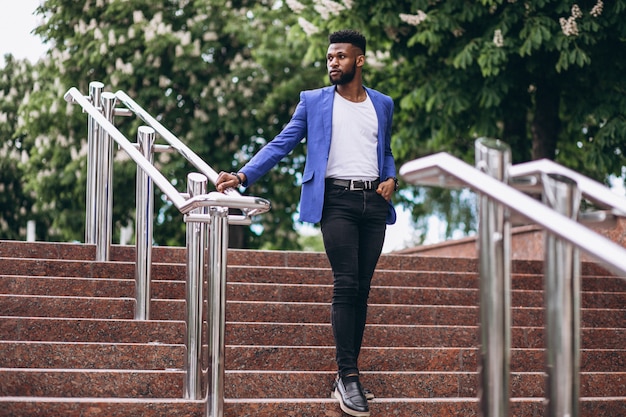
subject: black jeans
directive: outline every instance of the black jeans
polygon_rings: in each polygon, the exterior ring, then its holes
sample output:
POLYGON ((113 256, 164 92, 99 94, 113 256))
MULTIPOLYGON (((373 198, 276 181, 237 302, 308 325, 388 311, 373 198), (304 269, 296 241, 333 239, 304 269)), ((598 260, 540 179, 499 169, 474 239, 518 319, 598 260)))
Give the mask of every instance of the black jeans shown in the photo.
POLYGON ((327 183, 321 225, 325 250, 331 266, 334 280, 331 313, 331 320, 336 347, 336 359, 340 377, 358 372, 358 357, 360 352, 367 315, 367 303, 372 277, 383 247, 386 227, 386 217, 388 210, 388 203, 375 190, 353 191, 327 183))

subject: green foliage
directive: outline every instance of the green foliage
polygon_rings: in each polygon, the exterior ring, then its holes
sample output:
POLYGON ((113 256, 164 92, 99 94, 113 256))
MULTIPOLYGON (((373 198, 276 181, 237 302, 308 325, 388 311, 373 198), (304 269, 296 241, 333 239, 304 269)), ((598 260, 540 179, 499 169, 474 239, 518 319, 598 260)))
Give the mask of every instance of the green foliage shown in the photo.
MULTIPOLYGON (((399 164, 424 155, 445 150, 472 163, 475 137, 497 137, 511 146, 515 163, 546 156, 603 182, 611 174, 622 174, 626 128, 625 24, 626 7, 623 2, 581 2, 536 0, 526 1, 335 0, 233 1, 203 0, 76 2, 69 0, 47 0, 37 9, 45 22, 36 32, 52 47, 47 59, 26 69, 15 63, 6 66, 0 92, 15 88, 28 99, 17 105, 5 102, 0 112, 12 121, 2 126, 3 137, 2 175, 13 190, 2 206, 31 207, 50 234, 47 239, 81 239, 84 231, 86 116, 63 100, 63 94, 73 85, 86 94, 90 80, 102 81, 109 91, 124 90, 217 170, 236 170, 285 126, 297 102, 299 91, 326 85, 325 59, 328 32, 343 28, 357 28, 369 38, 365 83, 392 96, 396 105, 392 148, 399 164)), ((302 168, 307 148, 303 144, 262 180, 245 192, 270 199, 273 211, 258 218, 247 234, 247 246, 280 249, 302 248, 294 228, 302 168)), ((464 193, 418 189, 405 185, 409 197, 398 195, 397 202, 412 210, 421 228, 432 213, 446 219, 449 229, 471 233, 475 226, 471 202, 464 193)), ((115 167, 115 231, 134 218, 134 165, 118 157, 115 167)), ((157 194, 155 235, 158 244, 183 244, 184 228, 180 214, 157 194)), ((184 191, 186 175, 194 169, 181 158, 158 155, 157 164, 180 191, 184 191)), ((116 123, 132 139, 141 120, 117 118, 116 123)), ((0 228, 9 237, 23 234, 12 221, 25 223, 22 213, 0 228)), ((10 209, 1 212, 5 219, 11 218, 10 209)))

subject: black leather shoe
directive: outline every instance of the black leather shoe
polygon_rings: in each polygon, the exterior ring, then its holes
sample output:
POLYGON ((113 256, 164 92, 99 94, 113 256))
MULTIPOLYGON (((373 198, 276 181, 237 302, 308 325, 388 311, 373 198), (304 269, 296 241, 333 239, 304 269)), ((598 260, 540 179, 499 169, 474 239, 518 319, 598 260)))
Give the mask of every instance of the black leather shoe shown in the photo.
POLYGON ((375 399, 375 395, 368 389, 365 387, 359 382, 359 385, 364 396, 368 401, 371 400, 375 399))
MULTIPOLYGON (((359 382, 361 390, 364 396, 368 401, 376 399, 375 398, 375 396, 372 391, 365 387, 360 383, 359 382)), ((334 392, 336 388, 337 382, 337 380, 335 380, 332 385, 331 394, 331 398, 334 398, 334 392)))
POLYGON ((342 411, 351 416, 358 417, 369 417, 370 413, 367 401, 360 387, 360 383, 357 381, 344 384, 342 378, 337 378, 334 395, 339 401, 342 411))

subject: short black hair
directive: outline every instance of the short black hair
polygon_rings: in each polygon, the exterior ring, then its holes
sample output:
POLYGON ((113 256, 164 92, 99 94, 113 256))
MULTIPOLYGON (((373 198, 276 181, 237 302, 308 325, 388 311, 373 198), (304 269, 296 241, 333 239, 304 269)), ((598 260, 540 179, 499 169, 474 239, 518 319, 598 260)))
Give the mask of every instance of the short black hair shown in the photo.
POLYGON ((366 38, 360 33, 354 30, 341 30, 330 34, 328 38, 330 44, 337 43, 349 43, 361 49, 364 55, 366 51, 366 38))

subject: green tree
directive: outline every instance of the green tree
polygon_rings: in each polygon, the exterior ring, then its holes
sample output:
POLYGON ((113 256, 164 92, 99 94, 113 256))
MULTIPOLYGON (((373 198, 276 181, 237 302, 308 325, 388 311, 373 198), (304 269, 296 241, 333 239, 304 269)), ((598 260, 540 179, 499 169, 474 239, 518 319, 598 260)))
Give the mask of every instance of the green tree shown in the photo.
MULTIPOLYGON (((275 73, 278 77, 290 71, 299 72, 301 60, 278 46, 288 35, 287 24, 279 20, 292 18, 285 10, 254 1, 225 2, 216 0, 155 2, 143 0, 80 3, 68 0, 47 0, 37 10, 45 22, 35 31, 52 47, 46 60, 39 69, 49 82, 33 94, 30 103, 22 110, 30 123, 22 130, 31 159, 28 165, 29 187, 40 196, 39 206, 46 209, 53 229, 49 239, 82 239, 84 231, 86 116, 62 101, 65 91, 73 86, 87 94, 89 81, 102 81, 108 91, 124 90, 218 171, 236 169, 286 121, 299 91, 311 80, 304 70, 301 77, 274 81, 275 73), (271 49, 254 52, 259 38, 271 49), (288 105, 281 101, 281 94, 295 94, 288 105)), ((273 211, 258 219, 263 235, 247 232, 248 245, 257 246, 270 242, 274 247, 299 248, 293 226, 293 216, 297 209, 296 179, 293 175, 293 164, 285 164, 251 191, 272 201, 273 211)), ((114 168, 114 231, 128 223, 134 215, 134 165, 119 156, 114 168)), ((183 244, 185 235, 182 216, 161 196, 157 194, 155 236, 158 244, 183 244)), ((186 174, 194 170, 183 158, 160 154, 156 163, 180 191, 185 192, 186 174)), ((133 138, 141 120, 117 118, 116 123, 129 138, 133 138)))
MULTIPOLYGON (((90 80, 103 81, 109 90, 124 90, 217 170, 235 170, 286 124, 302 90, 327 84, 324 61, 328 32, 347 27, 359 29, 368 37, 366 84, 392 96, 396 104, 392 145, 398 164, 434 152, 445 151, 472 162, 474 139, 481 136, 497 137, 512 145, 514 162, 548 157, 602 181, 624 166, 625 102, 624 59, 624 6, 622 2, 517 0, 445 1, 419 0, 266 0, 262 1, 174 0, 160 3, 143 0, 80 3, 67 0, 47 0, 37 9, 45 23, 36 31, 51 47, 48 58, 35 68, 34 89, 17 112, 24 124, 15 127, 20 146, 30 156, 24 166, 25 190, 36 197, 36 207, 52 229, 51 237, 81 240, 84 232, 84 168, 86 116, 61 98, 72 85, 86 93, 90 80)), ((258 219, 245 240, 250 247, 300 248, 294 228, 301 170, 307 149, 303 144, 247 192, 270 199, 273 210, 258 219)), ((447 219, 449 232, 461 228, 469 233, 474 228, 472 206, 462 194, 406 187, 396 201, 411 208, 419 222, 434 212, 447 219)), ((119 159, 115 168, 115 230, 129 221, 134 215, 134 165, 119 159)), ((160 198, 156 201, 159 221, 154 230, 158 244, 181 244, 185 238, 180 214, 160 198)), ((190 167, 181 158, 159 155, 157 163, 182 192, 190 167)), ((116 120, 129 138, 141 122, 136 119, 116 120)))
POLYGON ((33 210, 35 197, 24 188, 24 163, 28 159, 28 154, 24 147, 22 135, 17 134, 18 127, 22 122, 19 116, 19 108, 27 97, 33 83, 32 65, 28 61, 15 59, 12 55, 4 55, 5 62, 4 67, 0 68, 0 215, 0 239, 23 239, 26 235, 26 225, 28 220, 36 220, 38 216, 33 210))
MULTIPOLYGON (((447 151, 472 163, 474 139, 483 136, 500 138, 512 146, 514 163, 542 158, 554 159, 602 182, 612 174, 620 175, 624 160, 626 128, 626 83, 622 75, 626 61, 626 28, 623 24, 626 4, 619 2, 586 1, 577 3, 570 1, 546 1, 486 0, 471 2, 461 0, 439 1, 422 0, 402 1, 323 1, 301 2, 290 0, 287 4, 298 5, 300 17, 310 23, 308 31, 312 40, 309 55, 317 54, 324 43, 321 35, 344 25, 364 30, 372 47, 367 60, 376 68, 365 81, 393 96, 397 103, 393 147, 398 161, 406 161, 434 152, 447 151)), ((403 202, 411 206, 418 218, 440 207, 448 213, 449 230, 471 223, 471 205, 462 210, 451 210, 452 206, 463 207, 460 198, 444 199, 433 206, 431 197, 441 192, 419 190, 417 198, 411 193, 403 202)))

